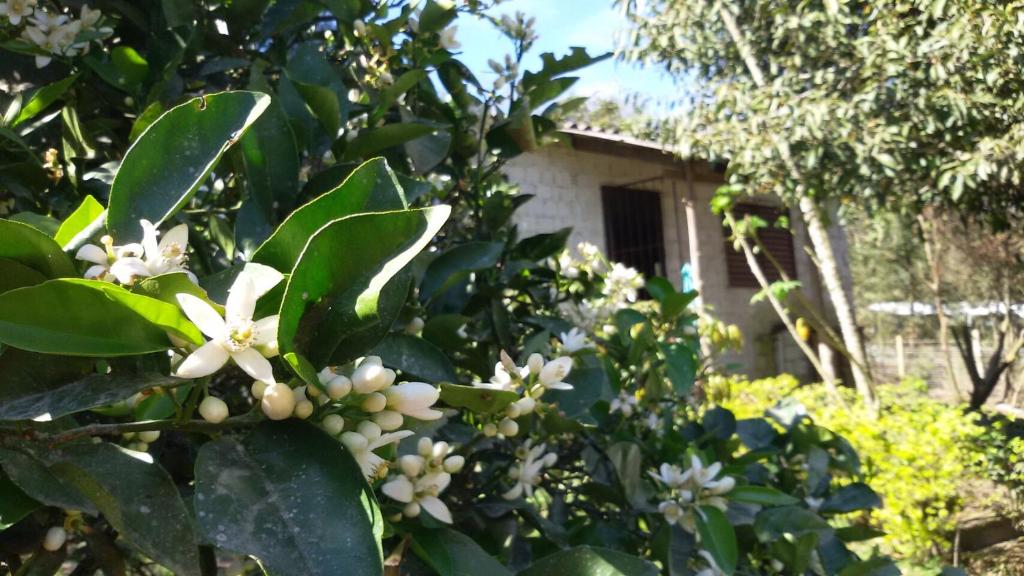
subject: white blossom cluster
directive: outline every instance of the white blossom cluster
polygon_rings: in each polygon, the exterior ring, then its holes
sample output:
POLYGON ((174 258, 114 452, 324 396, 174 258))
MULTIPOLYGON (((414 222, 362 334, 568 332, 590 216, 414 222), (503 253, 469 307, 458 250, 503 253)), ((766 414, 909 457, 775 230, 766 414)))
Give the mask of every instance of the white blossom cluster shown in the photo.
POLYGON ((187 260, 188 232, 187 225, 183 224, 174 227, 162 235, 150 221, 144 219, 139 221, 143 231, 143 239, 141 243, 131 243, 123 245, 115 245, 112 236, 104 235, 101 239, 101 246, 86 244, 77 251, 75 258, 92 264, 84 273, 85 278, 119 283, 126 286, 132 285, 140 278, 175 272, 185 272, 193 283, 197 282, 196 278, 187 268, 187 260))
POLYGON ((557 462, 557 454, 553 452, 546 452, 546 444, 532 445, 532 439, 529 439, 517 448, 515 454, 518 462, 509 470, 508 477, 515 484, 501 496, 507 500, 513 500, 525 495, 532 498, 534 488, 539 485, 543 477, 544 469, 554 466, 557 462))
POLYGON ((403 516, 410 518, 418 517, 423 509, 439 521, 450 524, 454 521, 447 506, 438 496, 450 485, 451 475, 461 471, 465 463, 464 457, 451 454, 452 448, 446 441, 433 442, 429 437, 421 437, 417 444, 417 454, 406 454, 398 460, 398 472, 382 485, 381 490, 386 496, 404 505, 396 520, 403 516))
POLYGON ((573 322, 589 332, 595 332, 599 329, 612 330, 612 326, 605 326, 614 313, 637 301, 639 291, 644 285, 644 279, 641 273, 635 269, 622 264, 609 262, 597 247, 591 243, 582 242, 577 245, 575 257, 570 250, 563 251, 552 263, 562 276, 569 279, 586 278, 602 278, 601 296, 585 300, 579 303, 567 303, 562 306, 564 312, 573 322))
POLYGON ((302 393, 312 396, 321 406, 321 426, 331 435, 338 436, 358 462, 365 476, 370 479, 379 478, 387 469, 387 461, 373 451, 413 435, 411 430, 401 430, 407 416, 422 421, 436 420, 444 415, 431 407, 439 400, 439 390, 432 385, 421 382, 406 382, 395 384, 397 376, 393 370, 384 367, 379 357, 369 356, 358 362, 350 373, 339 367, 328 367, 319 372, 319 379, 327 393, 322 393, 312 387, 301 387, 302 393))
POLYGON ((730 475, 716 479, 722 468, 721 462, 717 462, 705 467, 699 457, 693 455, 691 459, 691 467, 684 472, 674 464, 663 463, 657 472, 652 471, 648 473, 660 484, 667 488, 667 497, 659 503, 658 509, 668 523, 673 525, 678 524, 688 532, 696 533, 696 515, 700 506, 712 506, 724 512, 727 508, 727 499, 723 496, 734 488, 736 482, 730 475))
POLYGON ((484 425, 483 431, 486 436, 492 437, 500 434, 506 437, 512 437, 518 435, 519 427, 515 419, 531 413, 536 409, 537 403, 547 390, 573 390, 572 385, 563 381, 571 371, 573 364, 572 358, 564 356, 548 361, 538 352, 530 355, 525 366, 517 366, 512 358, 503 350, 500 354, 500 361, 495 365, 494 374, 488 383, 474 383, 474 387, 515 392, 522 396, 507 406, 503 418, 497 423, 489 422, 484 425))
POLYGON ((21 38, 44 53, 35 55, 36 67, 42 68, 49 64, 54 56, 72 57, 81 54, 87 53, 92 42, 113 34, 112 28, 106 26, 101 12, 84 4, 77 19, 68 13, 48 10, 38 5, 38 0, 7 0, 0 3, 0 17, 4 17, 11 26, 24 26, 21 38))

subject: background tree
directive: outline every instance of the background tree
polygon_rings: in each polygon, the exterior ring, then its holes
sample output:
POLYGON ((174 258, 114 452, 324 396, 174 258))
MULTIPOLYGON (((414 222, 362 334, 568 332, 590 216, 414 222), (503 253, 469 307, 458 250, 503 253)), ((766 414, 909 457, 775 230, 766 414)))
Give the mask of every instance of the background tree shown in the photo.
POLYGON ((628 55, 666 67, 670 72, 694 71, 698 94, 693 109, 678 118, 674 135, 682 153, 729 159, 731 179, 753 193, 773 193, 801 207, 848 349, 857 356, 863 348, 853 323, 853 307, 843 290, 831 243, 822 228, 837 200, 854 201, 870 210, 917 213, 926 206, 942 206, 970 213, 995 226, 1007 226, 1019 215, 1021 160, 1024 150, 1024 106, 1019 97, 1024 84, 1019 59, 1024 40, 1024 23, 1018 17, 1023 3, 929 0, 793 3, 781 1, 705 0, 636 2, 621 0, 634 25, 628 55))

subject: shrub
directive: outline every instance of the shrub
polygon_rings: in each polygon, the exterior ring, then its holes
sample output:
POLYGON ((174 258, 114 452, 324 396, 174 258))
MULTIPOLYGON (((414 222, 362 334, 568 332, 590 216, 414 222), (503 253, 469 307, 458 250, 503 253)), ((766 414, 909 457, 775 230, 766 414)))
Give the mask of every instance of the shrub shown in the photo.
POLYGON ((847 438, 861 457, 866 481, 874 487, 883 499, 884 507, 871 513, 873 519, 885 533, 884 542, 894 553, 910 557, 923 557, 937 548, 948 550, 949 538, 955 527, 955 517, 961 506, 960 490, 965 479, 979 474, 974 465, 984 459, 978 440, 986 430, 978 422, 978 415, 930 398, 922 380, 907 380, 898 384, 881 386, 879 390, 883 408, 876 419, 858 402, 852 389, 840 389, 841 403, 832 398, 823 385, 800 386, 793 376, 784 376, 753 381, 721 378, 713 381, 711 395, 722 405, 737 412, 737 417, 755 417, 790 400, 800 403, 815 422, 847 438))

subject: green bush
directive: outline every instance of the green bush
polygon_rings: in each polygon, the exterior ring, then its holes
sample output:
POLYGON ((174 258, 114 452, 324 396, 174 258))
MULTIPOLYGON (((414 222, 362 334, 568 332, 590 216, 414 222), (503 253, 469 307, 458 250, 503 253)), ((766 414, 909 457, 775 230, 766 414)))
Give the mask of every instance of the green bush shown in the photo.
POLYGON ((882 410, 876 419, 859 401, 852 390, 840 389, 840 402, 820 384, 801 386, 791 375, 752 381, 722 378, 712 382, 710 394, 717 403, 735 412, 738 418, 757 417, 778 404, 794 400, 803 405, 814 421, 848 439, 860 456, 865 479, 882 497, 884 507, 871 513, 872 520, 885 532, 884 545, 900 556, 920 558, 935 552, 937 548, 948 550, 949 538, 955 526, 955 518, 962 505, 960 494, 965 480, 981 475, 976 463, 988 461, 980 441, 987 430, 979 425, 979 416, 927 397, 924 381, 914 380, 880 387, 882 410))

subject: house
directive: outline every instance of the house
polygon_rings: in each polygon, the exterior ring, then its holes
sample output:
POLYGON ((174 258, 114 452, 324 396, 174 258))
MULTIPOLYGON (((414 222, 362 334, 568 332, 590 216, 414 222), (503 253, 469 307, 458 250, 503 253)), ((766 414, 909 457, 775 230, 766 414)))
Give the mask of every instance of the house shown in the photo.
MULTIPOLYGON (((751 305, 751 298, 760 290, 742 254, 732 249, 720 217, 711 212, 709 203, 717 188, 724 183, 724 168, 699 159, 683 160, 668 154, 660 144, 574 125, 562 130, 562 142, 516 157, 505 169, 508 179, 534 198, 516 213, 522 237, 572 227, 570 247, 583 240, 599 246, 612 260, 631 265, 647 275, 662 275, 679 287, 685 264, 710 313, 724 322, 738 325, 744 335, 744 349, 725 358, 740 370, 755 377, 784 371, 812 379, 810 368, 767 301, 751 305)), ((809 298, 821 302, 818 280, 804 246, 806 241, 799 217, 790 218, 794 232, 778 228, 763 230, 761 238, 791 278, 799 280, 809 298)), ((760 199, 737 205, 736 214, 754 213, 771 221, 782 215, 781 209, 760 199)), ((780 277, 766 261, 762 263, 771 281, 780 277)))

